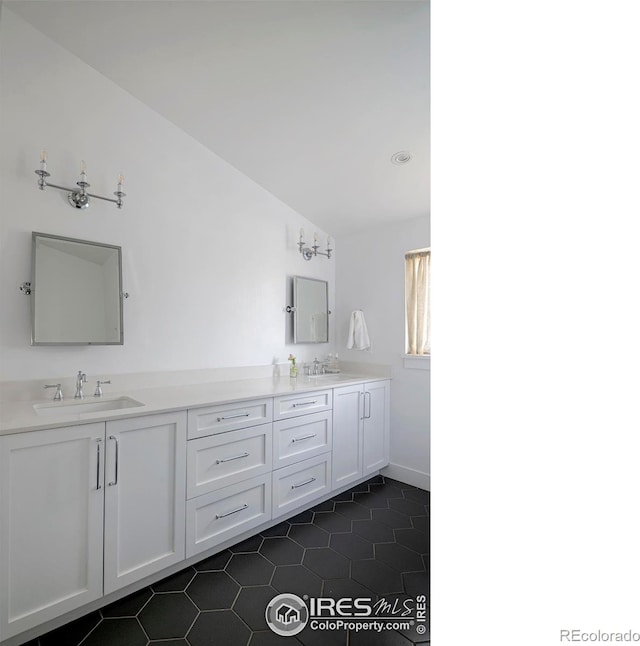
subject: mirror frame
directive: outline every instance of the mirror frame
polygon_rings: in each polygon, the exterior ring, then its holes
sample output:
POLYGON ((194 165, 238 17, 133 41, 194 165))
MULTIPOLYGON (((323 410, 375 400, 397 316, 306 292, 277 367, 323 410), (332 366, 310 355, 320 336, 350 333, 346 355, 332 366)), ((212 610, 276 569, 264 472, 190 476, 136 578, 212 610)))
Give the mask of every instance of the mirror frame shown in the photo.
POLYGON ((325 344, 329 342, 329 290, 328 281, 300 276, 293 276, 293 304, 294 308, 293 327, 293 344, 325 344), (298 287, 299 281, 311 281, 324 284, 325 290, 326 316, 326 324, 327 336, 326 340, 319 341, 299 340, 298 336, 298 287))
POLYGON ((32 286, 31 297, 31 346, 69 346, 124 345, 123 287, 122 272, 122 248, 119 246, 57 235, 38 232, 32 232, 32 248, 31 271, 32 277, 31 282, 32 286), (57 342, 51 341, 35 341, 36 303, 37 290, 36 273, 36 243, 38 238, 44 238, 88 245, 115 250, 117 254, 118 263, 119 325, 119 339, 115 341, 82 341, 78 342, 66 341, 57 342))

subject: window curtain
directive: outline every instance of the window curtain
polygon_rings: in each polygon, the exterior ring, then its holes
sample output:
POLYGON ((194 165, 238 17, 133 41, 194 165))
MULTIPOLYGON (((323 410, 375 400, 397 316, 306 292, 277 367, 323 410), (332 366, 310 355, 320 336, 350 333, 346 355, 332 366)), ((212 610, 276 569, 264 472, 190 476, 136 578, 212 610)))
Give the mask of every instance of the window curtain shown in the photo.
POLYGON ((407 354, 414 355, 425 355, 430 354, 430 300, 429 296, 430 270, 430 250, 422 250, 405 254, 406 319, 407 323, 407 354))

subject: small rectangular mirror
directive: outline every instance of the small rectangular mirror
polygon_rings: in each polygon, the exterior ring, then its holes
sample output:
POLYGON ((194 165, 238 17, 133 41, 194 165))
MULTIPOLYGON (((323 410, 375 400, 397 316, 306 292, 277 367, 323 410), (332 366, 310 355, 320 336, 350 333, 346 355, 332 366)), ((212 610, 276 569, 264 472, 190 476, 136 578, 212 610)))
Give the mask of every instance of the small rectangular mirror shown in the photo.
POLYGON ((294 330, 294 343, 328 343, 328 285, 327 281, 295 276, 293 280, 294 330))
POLYGON ((32 345, 123 345, 123 333, 121 247, 40 233, 32 232, 32 345))

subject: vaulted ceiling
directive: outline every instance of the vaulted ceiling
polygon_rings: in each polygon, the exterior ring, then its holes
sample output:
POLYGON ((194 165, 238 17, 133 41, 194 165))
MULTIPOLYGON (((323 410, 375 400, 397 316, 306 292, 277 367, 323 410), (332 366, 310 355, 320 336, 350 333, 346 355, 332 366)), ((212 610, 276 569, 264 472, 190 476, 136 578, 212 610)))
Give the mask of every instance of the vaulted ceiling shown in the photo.
POLYGON ((82 0, 65 1, 35 0, 27 2, 13 1, 4 3, 14 12, 210 149, 304 216, 335 236, 370 227, 429 214, 429 157, 429 0, 228 1, 82 0), (399 151, 411 152, 411 162, 401 165, 392 164, 391 157, 399 151))

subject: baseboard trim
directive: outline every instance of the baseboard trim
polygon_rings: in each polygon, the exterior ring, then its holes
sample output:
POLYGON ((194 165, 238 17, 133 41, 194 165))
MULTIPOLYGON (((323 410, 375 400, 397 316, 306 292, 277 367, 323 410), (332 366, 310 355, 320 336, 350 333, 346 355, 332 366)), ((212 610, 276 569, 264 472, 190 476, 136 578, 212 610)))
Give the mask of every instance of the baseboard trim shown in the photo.
POLYGON ((426 473, 394 463, 390 463, 387 467, 383 468, 380 473, 384 476, 386 476, 425 490, 430 491, 430 474, 426 473))

